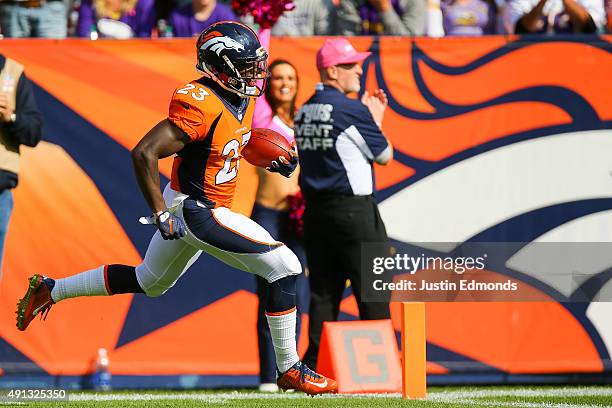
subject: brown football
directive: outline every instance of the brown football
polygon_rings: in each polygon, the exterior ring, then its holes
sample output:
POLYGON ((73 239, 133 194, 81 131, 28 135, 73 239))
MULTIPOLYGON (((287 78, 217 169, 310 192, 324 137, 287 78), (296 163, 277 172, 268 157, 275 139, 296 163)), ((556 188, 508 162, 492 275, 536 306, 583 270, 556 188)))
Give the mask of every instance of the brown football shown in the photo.
POLYGON ((288 141, 279 133, 270 129, 264 128, 253 128, 249 141, 242 151, 242 156, 250 163, 255 166, 265 168, 270 166, 272 161, 278 160, 279 156, 283 156, 289 161, 291 157, 292 149, 288 141))

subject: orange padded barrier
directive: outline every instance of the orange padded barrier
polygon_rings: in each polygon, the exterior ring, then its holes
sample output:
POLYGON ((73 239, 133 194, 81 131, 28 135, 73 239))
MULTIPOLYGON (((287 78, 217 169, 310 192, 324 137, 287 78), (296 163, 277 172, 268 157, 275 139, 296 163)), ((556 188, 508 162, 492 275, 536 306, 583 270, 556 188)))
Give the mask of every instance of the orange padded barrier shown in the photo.
POLYGON ((318 371, 338 381, 339 393, 399 392, 401 388, 401 372, 398 354, 397 343, 392 325, 390 320, 378 320, 374 321, 324 322, 317 367, 318 371))

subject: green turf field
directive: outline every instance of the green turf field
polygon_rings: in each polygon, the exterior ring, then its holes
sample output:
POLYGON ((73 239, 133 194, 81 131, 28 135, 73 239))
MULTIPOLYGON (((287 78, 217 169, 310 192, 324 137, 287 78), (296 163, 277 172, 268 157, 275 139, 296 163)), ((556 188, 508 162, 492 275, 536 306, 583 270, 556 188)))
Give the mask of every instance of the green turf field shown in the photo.
POLYGON ((67 402, 12 403, 11 406, 54 407, 232 407, 305 407, 311 408, 322 407, 387 407, 442 408, 461 407, 465 408, 496 407, 521 408, 581 408, 612 407, 612 386, 585 386, 541 387, 430 387, 427 400, 402 400, 399 395, 333 395, 311 398, 302 394, 288 393, 269 394, 250 391, 131 391, 104 393, 72 392, 67 402))

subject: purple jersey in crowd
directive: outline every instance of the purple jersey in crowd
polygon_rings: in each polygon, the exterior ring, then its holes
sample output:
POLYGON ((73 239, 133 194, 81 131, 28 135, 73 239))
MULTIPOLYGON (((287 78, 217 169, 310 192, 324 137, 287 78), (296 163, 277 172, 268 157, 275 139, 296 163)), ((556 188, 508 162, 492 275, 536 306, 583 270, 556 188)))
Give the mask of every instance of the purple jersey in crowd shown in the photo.
POLYGON ((237 21, 237 18, 231 8, 223 4, 217 3, 212 13, 208 19, 203 21, 199 21, 194 18, 193 6, 190 4, 172 12, 169 18, 169 23, 172 27, 174 36, 181 37, 192 37, 198 35, 209 26, 219 21, 228 20, 237 21))
POLYGON ((443 15, 443 25, 446 35, 467 35, 471 36, 487 34, 494 34, 495 12, 487 1, 479 0, 469 0, 464 2, 454 1, 443 1, 441 3, 441 8, 443 15))
MULTIPOLYGON (((153 28, 156 22, 155 4, 155 0, 139 0, 136 5, 135 9, 131 12, 122 14, 119 21, 125 23, 131 27, 135 37, 150 37, 153 28)), ((79 12, 79 18, 76 31, 78 37, 89 37, 93 26, 97 25, 98 19, 92 0, 82 0, 79 12)))
MULTIPOLYGON (((360 17, 362 22, 362 35, 380 35, 384 34, 384 26, 378 12, 370 3, 366 1, 358 8, 360 17)), ((401 17, 403 13, 403 10, 399 3, 399 0, 391 0, 391 4, 395 12, 401 17)))

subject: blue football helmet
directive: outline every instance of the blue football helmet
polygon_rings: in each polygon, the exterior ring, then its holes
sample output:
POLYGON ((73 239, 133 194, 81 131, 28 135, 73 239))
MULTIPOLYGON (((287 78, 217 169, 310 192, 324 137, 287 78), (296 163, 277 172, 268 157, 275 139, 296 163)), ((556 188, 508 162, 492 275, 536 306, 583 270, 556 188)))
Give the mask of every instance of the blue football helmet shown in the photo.
POLYGON ((268 53, 262 45, 254 31, 242 23, 231 21, 223 21, 211 25, 201 33, 197 41, 197 61, 196 68, 204 75, 212 79, 225 89, 235 93, 242 97, 259 96, 263 94, 268 79, 270 74, 267 68, 268 53))

